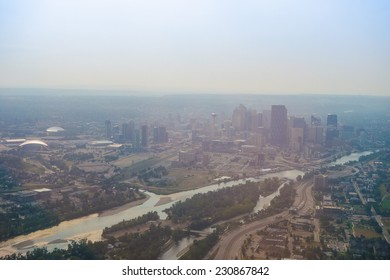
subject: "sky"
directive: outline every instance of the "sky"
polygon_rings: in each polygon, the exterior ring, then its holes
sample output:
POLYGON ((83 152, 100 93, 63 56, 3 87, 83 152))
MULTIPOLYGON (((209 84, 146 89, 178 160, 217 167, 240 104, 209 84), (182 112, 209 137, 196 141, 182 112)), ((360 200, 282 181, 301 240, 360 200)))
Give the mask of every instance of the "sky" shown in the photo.
POLYGON ((0 0, 0 88, 114 89, 142 91, 157 91, 191 93, 310 94, 341 94, 390 95, 390 1, 380 0, 192 0, 70 0, 63 1, 42 0, 0 0))

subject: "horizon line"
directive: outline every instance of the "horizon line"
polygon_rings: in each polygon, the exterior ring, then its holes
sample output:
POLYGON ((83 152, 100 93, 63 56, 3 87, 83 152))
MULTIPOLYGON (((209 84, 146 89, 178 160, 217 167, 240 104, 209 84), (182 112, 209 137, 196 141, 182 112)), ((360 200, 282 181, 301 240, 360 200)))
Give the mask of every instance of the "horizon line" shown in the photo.
POLYGON ((39 91, 45 91, 40 93, 36 92, 27 93, 31 95, 43 94, 48 95, 47 91, 67 92, 80 91, 89 94, 93 92, 96 93, 100 96, 113 96, 108 92, 118 93, 122 93, 116 96, 135 96, 142 97, 143 95, 154 96, 182 96, 189 95, 208 96, 212 95, 215 96, 234 96, 238 95, 247 96, 341 96, 356 96, 379 97, 390 97, 390 95, 383 94, 367 93, 316 93, 304 92, 300 93, 292 92, 270 92, 235 92, 213 91, 201 91, 179 90, 153 90, 121 89, 109 88, 105 89, 89 88, 58 88, 52 87, 48 88, 44 87, 0 87, 0 95, 3 95, 5 90, 20 91, 26 90, 39 91))

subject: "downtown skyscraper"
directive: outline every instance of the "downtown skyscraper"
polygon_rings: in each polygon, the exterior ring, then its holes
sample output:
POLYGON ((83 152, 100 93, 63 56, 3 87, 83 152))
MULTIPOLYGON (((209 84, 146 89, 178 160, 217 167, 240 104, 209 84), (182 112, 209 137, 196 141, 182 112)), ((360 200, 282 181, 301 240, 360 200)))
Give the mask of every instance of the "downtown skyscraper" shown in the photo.
POLYGON ((271 111, 270 134, 270 144, 281 147, 287 145, 287 126, 288 122, 287 115, 287 110, 285 106, 283 105, 272 105, 271 111))

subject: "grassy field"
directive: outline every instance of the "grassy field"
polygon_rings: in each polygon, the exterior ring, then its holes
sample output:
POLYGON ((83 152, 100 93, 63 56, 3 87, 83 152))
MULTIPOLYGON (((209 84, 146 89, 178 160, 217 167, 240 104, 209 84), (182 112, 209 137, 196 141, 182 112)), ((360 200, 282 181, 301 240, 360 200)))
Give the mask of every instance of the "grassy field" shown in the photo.
POLYGON ((184 168, 174 168, 169 170, 168 176, 176 178, 175 182, 165 187, 160 187, 148 186, 146 190, 159 194, 169 194, 189 190, 195 189, 211 184, 214 178, 212 174, 208 171, 202 170, 188 170, 184 168))
POLYGON ((158 158, 149 158, 144 160, 143 160, 136 163, 130 166, 123 168, 121 173, 124 175, 125 179, 127 179, 131 178, 133 173, 136 173, 140 171, 148 168, 153 166, 157 164, 162 160, 158 158))
POLYGON ((375 230, 370 227, 355 226, 354 229, 355 236, 358 237, 362 235, 366 238, 377 238, 382 236, 375 231, 375 230))
POLYGON ((366 215, 368 214, 366 210, 365 206, 361 205, 355 205, 353 206, 354 210, 354 214, 361 215, 366 215))
POLYGON ((385 210, 389 210, 390 208, 390 196, 388 193, 381 203, 381 207, 385 210))
POLYGON ((129 167, 135 164, 146 160, 152 157, 152 154, 148 153, 141 153, 139 154, 133 154, 126 157, 121 158, 112 162, 112 164, 121 168, 129 167))
POLYGON ((35 173, 41 175, 45 173, 45 168, 41 166, 36 165, 28 162, 23 162, 23 169, 28 172, 35 173))

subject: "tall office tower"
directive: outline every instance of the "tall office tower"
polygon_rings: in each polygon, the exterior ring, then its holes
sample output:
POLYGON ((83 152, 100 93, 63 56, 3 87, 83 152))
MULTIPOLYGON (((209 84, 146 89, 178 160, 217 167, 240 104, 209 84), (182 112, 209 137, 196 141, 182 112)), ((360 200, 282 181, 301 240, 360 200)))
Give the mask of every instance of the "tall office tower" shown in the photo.
POLYGON ((262 114, 257 112, 256 110, 250 110, 249 112, 248 110, 247 123, 247 127, 249 131, 256 133, 258 128, 261 126, 262 126, 262 120, 261 118, 262 114), (260 114, 260 118, 259 116, 260 114))
POLYGON ((123 140, 127 141, 131 140, 129 141, 133 140, 132 137, 130 130, 130 124, 126 123, 123 123, 122 126, 122 132, 123 140))
POLYGON ((336 114, 328 114, 327 119, 327 127, 333 127, 337 128, 338 125, 337 116, 336 114))
POLYGON ((165 143, 168 142, 168 135, 166 129, 166 127, 162 126, 161 126, 157 129, 159 130, 158 133, 159 142, 161 143, 165 143))
POLYGON ((136 150, 140 150, 141 143, 140 139, 141 141, 140 135, 140 131, 139 129, 135 129, 133 135, 133 139, 132 144, 133 142, 133 148, 136 150))
POLYGON ((301 152, 302 151, 305 138, 306 124, 304 118, 300 117, 291 117, 290 119, 289 132, 289 144, 292 149, 297 152, 301 152))
POLYGON ((263 127, 258 127, 256 133, 256 145, 258 148, 262 148, 265 144, 267 140, 266 137, 266 129, 263 127))
POLYGON ((312 127, 308 128, 307 140, 312 143, 315 144, 323 144, 323 133, 324 129, 322 127, 318 126, 310 126, 312 127))
POLYGON ((160 127, 154 127, 153 130, 153 141, 155 144, 159 144, 168 142, 168 134, 166 131, 166 127, 162 126, 158 126, 160 127))
POLYGON ((272 145, 281 146, 285 146, 287 143, 287 125, 288 121, 287 118, 287 110, 285 106, 283 105, 272 105, 271 112, 271 127, 270 125, 271 138, 270 140, 272 145))
POLYGON ((141 143, 142 147, 147 147, 148 145, 148 126, 145 124, 141 126, 141 143))
POLYGON ((105 123, 105 138, 107 139, 111 139, 112 137, 112 129, 111 122, 110 120, 106 120, 105 123))
POLYGON ((257 113, 257 118, 256 116, 257 120, 257 126, 256 131, 257 129, 257 128, 262 127, 263 127, 263 114, 261 113, 257 113))
POLYGON ((241 104, 233 111, 232 122, 232 124, 235 130, 236 129, 238 131, 245 131, 247 122, 246 123, 247 115, 247 110, 245 106, 241 104))
POLYGON ((311 126, 307 129, 307 133, 306 138, 307 136, 307 141, 312 143, 315 144, 323 144, 323 133, 324 129, 321 126, 321 119, 312 115, 311 118, 311 126))
POLYGON ((159 143, 158 132, 158 127, 154 127, 153 130, 153 142, 154 144, 158 144, 159 143))
POLYGON ((265 129, 269 130, 271 126, 271 110, 263 110, 262 116, 262 120, 263 126, 265 129))
POLYGON ((247 110, 245 115, 244 126, 244 131, 250 131, 252 126, 253 121, 254 123, 254 118, 251 110, 247 110))
POLYGON ((217 132, 217 122, 216 124, 217 115, 216 113, 212 113, 211 115, 212 117, 212 122, 211 124, 210 135, 213 140, 216 136, 217 132))
POLYGON ((339 136, 338 126, 337 119, 337 115, 335 114, 328 114, 327 119, 326 138, 326 145, 330 146, 339 136))

